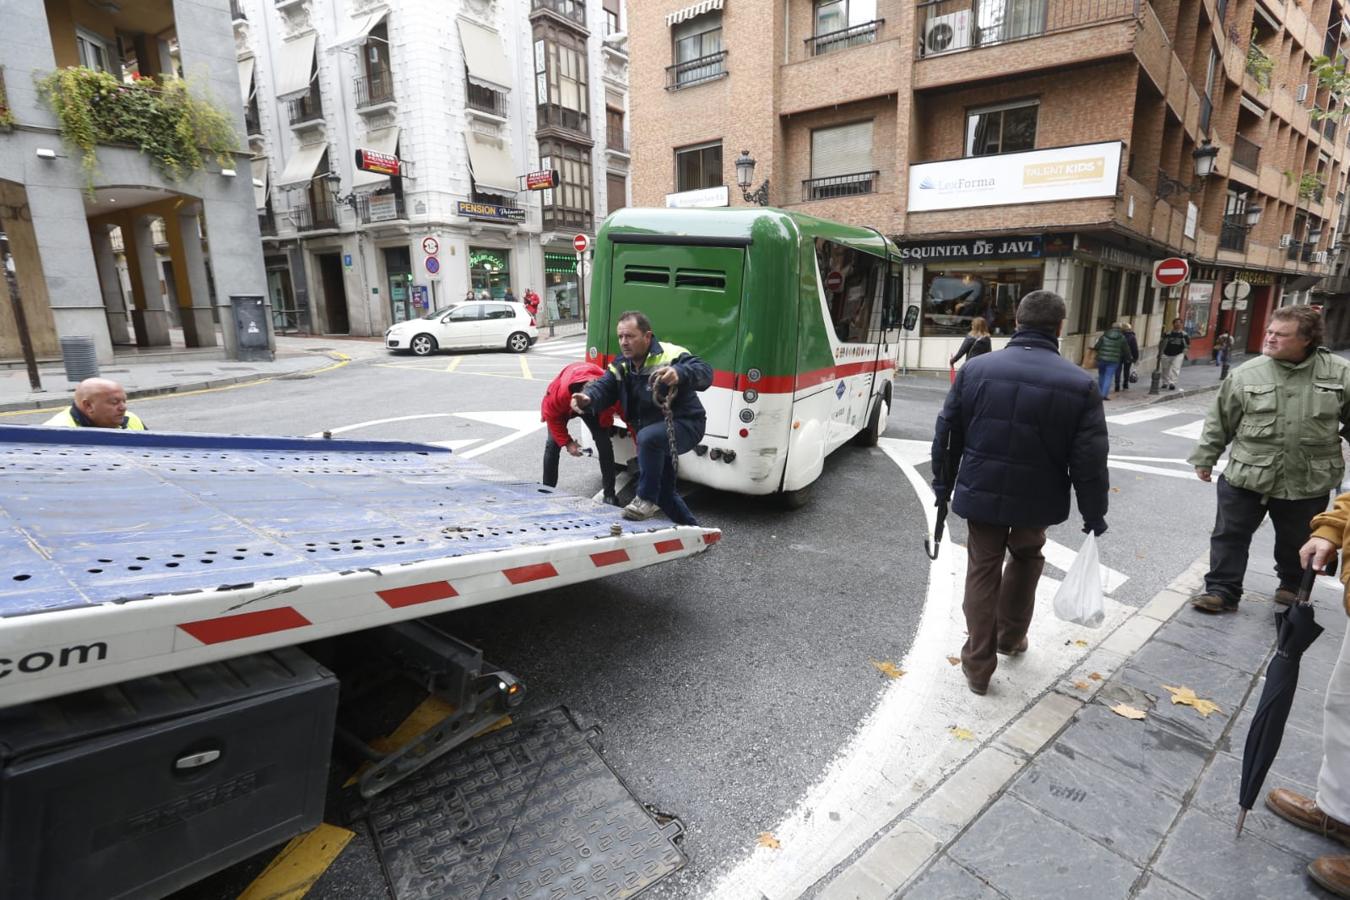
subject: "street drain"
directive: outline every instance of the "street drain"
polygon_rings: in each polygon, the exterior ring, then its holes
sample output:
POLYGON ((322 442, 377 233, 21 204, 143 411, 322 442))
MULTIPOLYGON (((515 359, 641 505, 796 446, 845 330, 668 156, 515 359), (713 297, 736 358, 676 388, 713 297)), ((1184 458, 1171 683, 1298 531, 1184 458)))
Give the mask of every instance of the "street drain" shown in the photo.
POLYGON ((443 898, 487 898, 491 900, 526 900, 554 896, 625 898, 634 896, 683 867, 688 862, 676 843, 683 829, 677 818, 652 813, 633 796, 592 745, 593 732, 580 730, 565 709, 558 708, 473 740, 372 799, 368 808, 371 830, 395 900, 439 900, 443 898))

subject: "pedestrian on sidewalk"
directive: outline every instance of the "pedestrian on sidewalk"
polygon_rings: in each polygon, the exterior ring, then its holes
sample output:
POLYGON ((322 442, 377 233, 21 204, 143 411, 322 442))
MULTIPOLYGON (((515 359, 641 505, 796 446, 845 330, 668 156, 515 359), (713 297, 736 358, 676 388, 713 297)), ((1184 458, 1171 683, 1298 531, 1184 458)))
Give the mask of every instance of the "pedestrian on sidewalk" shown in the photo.
POLYGON ((1176 389, 1181 368, 1190 344, 1190 337, 1184 329, 1180 318, 1175 318, 1172 323, 1172 329, 1164 334, 1160 348, 1162 367, 1161 383, 1171 390, 1176 389))
POLYGON ((1107 466, 1108 438, 1101 398, 1091 376, 1058 353, 1058 339, 1067 310, 1063 298, 1049 291, 1033 291, 1020 300, 1015 317, 1017 330, 1005 348, 970 361, 961 368, 937 421, 932 453, 933 489, 938 501, 945 504, 955 488, 953 511, 968 521, 968 566, 963 607, 969 635, 960 655, 969 689, 977 695, 986 694, 1000 654, 1017 655, 1026 651, 1047 528, 1068 519, 1071 485, 1087 532, 1105 533, 1109 485, 1107 466))
MULTIPOLYGON (((1266 805, 1278 816, 1298 826, 1350 846, 1350 631, 1347 631, 1327 688, 1323 724, 1324 751, 1315 799, 1286 788, 1274 789, 1267 794, 1266 805)), ((1312 536, 1299 551, 1300 563, 1323 571, 1339 550, 1344 564, 1349 550, 1350 492, 1337 496, 1332 510, 1317 515, 1311 522, 1312 536)), ((1338 897, 1350 898, 1350 855, 1333 854, 1318 857, 1309 864, 1308 871, 1314 881, 1338 897)), ((1343 604, 1350 615, 1350 574, 1343 564, 1339 575, 1346 588, 1343 604)))
POLYGON ((85 379, 77 385, 72 403, 69 407, 45 421, 43 425, 50 427, 86 427, 129 430, 147 430, 141 419, 134 413, 127 410, 126 392, 118 382, 108 379, 95 377, 85 379))
POLYGON ((1223 366, 1228 364, 1233 339, 1231 335, 1226 332, 1222 332, 1216 337, 1215 346, 1215 355, 1214 362, 1216 366, 1223 366))
POLYGON ((524 305, 527 311, 532 317, 537 316, 540 303, 540 296, 530 288, 527 288, 524 294, 524 305))
POLYGON ((1121 362, 1128 357, 1129 348, 1123 331, 1118 323, 1112 325, 1099 337, 1094 346, 1098 376, 1098 385, 1102 400, 1109 400, 1111 387, 1117 380, 1121 362))
POLYGON ((572 395, 585 389, 588 384, 604 375, 604 370, 592 363, 580 362, 567 365, 547 387, 541 405, 541 419, 548 427, 544 453, 542 483, 550 487, 558 485, 560 453, 565 449, 572 457, 580 457, 583 451, 567 430, 568 419, 579 417, 593 438, 600 464, 604 503, 617 506, 615 487, 615 463, 610 432, 618 407, 617 403, 601 410, 588 409, 578 415, 572 408, 572 395))
POLYGON ((1298 550, 1307 537, 1308 521, 1325 509, 1330 492, 1340 485, 1343 473, 1340 430, 1350 423, 1350 364, 1321 347, 1324 325, 1320 310, 1307 305, 1275 309, 1266 330, 1262 355, 1239 366, 1223 381, 1206 417, 1200 441, 1188 459, 1200 480, 1211 482, 1213 468, 1226 447, 1232 444, 1228 466, 1218 479, 1216 519, 1211 538, 1210 569, 1205 578, 1205 590, 1190 601, 1195 608, 1210 613, 1235 611, 1241 598, 1252 535, 1269 514, 1275 531, 1274 559, 1279 586, 1274 599, 1285 606, 1294 599, 1302 572, 1298 550))
POLYGON ((972 320, 969 332, 962 342, 958 350, 949 360, 949 366, 953 366, 964 356, 970 361, 992 350, 992 345, 988 322, 984 316, 977 316, 972 320))
POLYGON ((1128 321, 1121 321, 1120 327, 1127 344, 1127 354, 1122 358, 1120 367, 1117 371, 1115 378, 1115 387, 1117 391, 1128 390, 1132 380, 1132 370, 1139 360, 1139 348, 1136 334, 1128 321))

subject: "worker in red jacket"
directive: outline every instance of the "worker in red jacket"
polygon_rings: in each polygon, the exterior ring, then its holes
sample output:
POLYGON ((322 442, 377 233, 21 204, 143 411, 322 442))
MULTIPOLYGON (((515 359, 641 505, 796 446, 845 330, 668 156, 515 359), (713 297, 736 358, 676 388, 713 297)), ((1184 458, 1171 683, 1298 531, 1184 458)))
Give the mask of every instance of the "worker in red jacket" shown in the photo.
MULTIPOLYGON (((548 426, 543 465, 543 483, 551 487, 557 484, 561 451, 565 449, 572 457, 582 456, 581 446, 568 434, 567 421, 578 414, 572 410, 572 395, 582 390, 588 383, 605 374, 599 366, 585 361, 567 365, 547 387, 541 406, 541 418, 548 426)), ((604 502, 611 505, 618 505, 615 490, 615 465, 610 433, 617 408, 617 404, 602 410, 585 412, 579 416, 593 437, 600 463, 604 502)))

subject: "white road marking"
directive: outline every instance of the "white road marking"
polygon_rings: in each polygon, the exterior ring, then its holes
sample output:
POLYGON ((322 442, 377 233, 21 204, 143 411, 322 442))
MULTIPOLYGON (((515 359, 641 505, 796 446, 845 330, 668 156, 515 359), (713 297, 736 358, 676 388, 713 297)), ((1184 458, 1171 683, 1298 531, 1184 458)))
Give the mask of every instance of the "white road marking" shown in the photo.
POLYGON ((455 416, 509 429, 514 433, 479 446, 462 454, 461 458, 470 459, 487 453, 544 428, 538 411, 489 411, 477 412, 454 413, 455 416))
MULTIPOLYGON (((1046 561, 1061 571, 1067 574, 1078 554, 1077 550, 1059 543, 1048 538, 1042 552, 1046 561)), ((1104 564, 1100 566, 1103 590, 1107 595, 1111 594, 1128 580, 1128 576, 1104 564)), ((1102 537, 1102 542, 1110 539, 1107 537, 1102 537)))
POLYGON ((1114 415, 1106 416, 1106 421, 1111 424, 1130 425, 1141 423, 1169 416, 1182 414, 1181 410, 1168 409, 1165 405, 1156 405, 1136 411, 1114 415))
POLYGON ((1198 419, 1185 425, 1170 429, 1164 430, 1164 434, 1172 435, 1192 440, 1198 440, 1200 439, 1205 419, 1198 419))
MULTIPOLYGON (((329 434, 334 435, 368 427, 404 421, 452 416, 452 413, 428 413, 386 418, 366 421, 327 430, 329 434)), ((323 437, 325 431, 318 431, 307 436, 309 437, 323 437)))
POLYGON ((480 442, 481 439, 456 439, 441 441, 431 441, 425 442, 435 446, 445 447, 455 452, 457 452, 463 448, 480 442))
MULTIPOLYGON (((742 900, 747 897, 786 900, 800 896, 944 778, 1067 673, 1090 651, 1077 642, 1104 637, 1134 611, 1108 598, 1105 626, 1096 632, 1056 620, 1049 608, 1058 581, 1044 577, 1037 590, 1039 611, 1032 623, 1029 654, 1010 660, 1001 659, 988 696, 976 699, 968 691, 960 667, 951 665, 946 657, 958 654, 964 641, 965 623, 960 604, 966 557, 959 547, 944 543, 938 559, 930 564, 928 588, 920 623, 910 650, 900 665, 906 675, 887 684, 874 708, 824 774, 780 824, 764 823, 780 843, 780 849, 755 848, 719 879, 710 896, 719 900, 742 900), (949 731, 955 724, 976 734, 975 741, 958 741, 949 731)), ((930 534, 935 518, 932 492, 910 459, 927 460, 929 443, 882 438, 878 445, 898 465, 917 493, 930 534)))

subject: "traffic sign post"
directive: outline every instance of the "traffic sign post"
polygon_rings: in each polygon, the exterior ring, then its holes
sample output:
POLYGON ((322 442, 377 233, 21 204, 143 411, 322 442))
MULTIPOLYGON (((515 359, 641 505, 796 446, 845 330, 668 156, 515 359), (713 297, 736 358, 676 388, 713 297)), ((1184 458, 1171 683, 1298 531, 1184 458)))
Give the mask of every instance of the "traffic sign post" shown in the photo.
POLYGON ((1190 266, 1187 260, 1177 257, 1172 257, 1157 261, 1153 268, 1153 283, 1155 287, 1173 287, 1183 284, 1189 279, 1190 271, 1190 266))
POLYGON ((578 255, 583 254, 590 248, 590 241, 587 235, 583 234, 576 234, 572 241, 574 249, 578 255))

